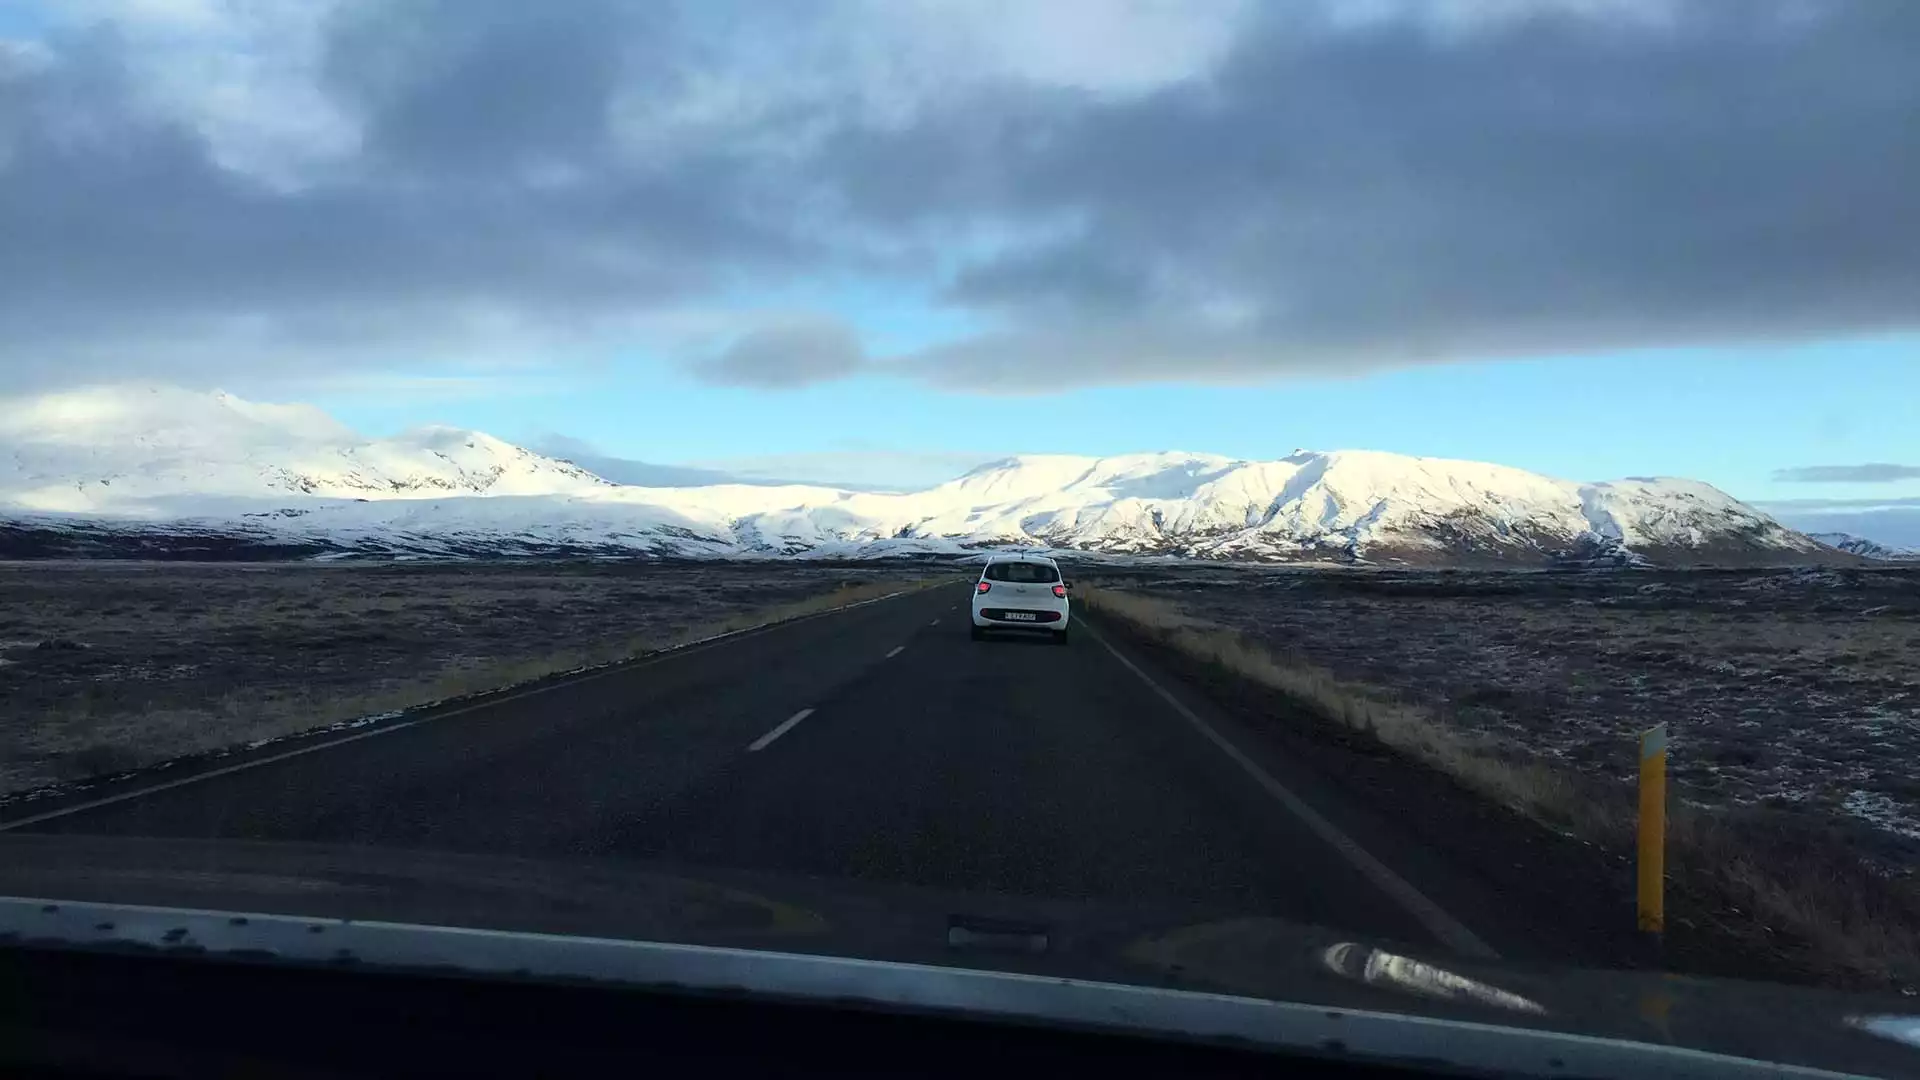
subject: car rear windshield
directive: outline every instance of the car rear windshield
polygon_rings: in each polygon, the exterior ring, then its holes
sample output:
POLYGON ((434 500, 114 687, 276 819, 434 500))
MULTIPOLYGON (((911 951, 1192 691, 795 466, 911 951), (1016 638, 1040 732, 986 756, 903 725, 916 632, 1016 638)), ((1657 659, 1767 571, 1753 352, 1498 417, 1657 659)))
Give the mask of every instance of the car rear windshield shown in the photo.
POLYGON ((990 564, 985 571, 986 580, 1019 583, 1052 583, 1059 580, 1058 572, 1053 566, 1040 563, 1018 562, 1001 562, 990 564))

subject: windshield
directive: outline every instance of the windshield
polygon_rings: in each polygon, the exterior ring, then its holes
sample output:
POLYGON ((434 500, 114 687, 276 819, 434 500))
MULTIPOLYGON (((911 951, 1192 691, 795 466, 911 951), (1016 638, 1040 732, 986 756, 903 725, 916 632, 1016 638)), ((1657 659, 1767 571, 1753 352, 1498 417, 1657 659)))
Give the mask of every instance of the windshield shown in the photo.
POLYGON ((0 895, 310 914, 893 960, 1536 1027, 1846 1069, 1904 1050, 1920 963, 1920 2, 1617 0, 983 3, 247 0, 0 3, 0 895))
POLYGON ((983 571, 985 580, 995 582, 1040 583, 1050 583, 1062 580, 1055 567, 1043 563, 1023 562, 998 562, 990 565, 983 571))

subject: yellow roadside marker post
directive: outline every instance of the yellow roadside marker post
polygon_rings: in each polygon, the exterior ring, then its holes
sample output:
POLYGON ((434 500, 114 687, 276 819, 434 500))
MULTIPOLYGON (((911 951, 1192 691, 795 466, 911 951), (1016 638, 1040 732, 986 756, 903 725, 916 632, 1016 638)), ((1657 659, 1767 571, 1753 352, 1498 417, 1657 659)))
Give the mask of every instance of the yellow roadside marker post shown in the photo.
POLYGON ((1664 723, 1641 733, 1638 786, 1638 927, 1657 946, 1664 931, 1664 873, 1667 801, 1666 797, 1667 727, 1664 723))

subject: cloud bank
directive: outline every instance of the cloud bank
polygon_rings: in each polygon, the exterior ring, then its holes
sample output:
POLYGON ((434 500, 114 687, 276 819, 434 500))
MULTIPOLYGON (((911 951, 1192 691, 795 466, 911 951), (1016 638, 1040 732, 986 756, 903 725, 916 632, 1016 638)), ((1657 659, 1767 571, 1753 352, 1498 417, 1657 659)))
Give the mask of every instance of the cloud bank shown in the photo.
POLYGON ((1864 463, 1866 464, 1810 466, 1781 469, 1774 472, 1773 479, 1780 482, 1832 483, 1882 483, 1920 479, 1920 467, 1888 463, 1864 463))
POLYGON ((42 0, 0 52, 0 369, 19 389, 138 376, 205 382, 324 364, 334 369, 518 368, 645 348, 719 384, 780 388, 879 372, 982 393, 1157 380, 1243 380, 1454 360, 1679 344, 1785 340, 1915 329, 1920 312, 1920 5, 1901 3, 1405 0, 1369 4, 813 2, 809 4, 316 0, 42 0), (874 356, 857 305, 795 312, 756 298, 823 279, 876 281, 982 328, 974 337, 874 356))

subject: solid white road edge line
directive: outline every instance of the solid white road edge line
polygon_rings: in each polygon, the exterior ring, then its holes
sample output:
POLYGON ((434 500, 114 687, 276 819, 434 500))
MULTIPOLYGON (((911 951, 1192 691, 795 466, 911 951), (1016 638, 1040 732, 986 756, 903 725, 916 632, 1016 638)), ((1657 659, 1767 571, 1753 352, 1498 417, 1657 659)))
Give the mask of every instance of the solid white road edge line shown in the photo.
POLYGON ((887 653, 885 659, 891 659, 904 651, 904 646, 897 646, 887 653))
POLYGON ((1444 946, 1463 955, 1484 959, 1498 959, 1497 951, 1327 820, 1097 634, 1090 632, 1082 621, 1081 632, 1097 641, 1122 665, 1143 682, 1191 726, 1224 753, 1271 796, 1385 894, 1420 922, 1444 946))
POLYGON ((795 726, 814 713, 814 709, 810 707, 801 710, 748 746, 747 751, 752 752, 761 751, 795 726))
POLYGON ((0 832, 17 829, 50 820, 150 795, 260 766, 293 758, 416 726, 439 717, 421 717, 415 719, 396 722, 364 732, 281 753, 172 780, 46 812, 0 823, 0 832))
POLYGON ((900 591, 801 616, 733 630, 672 646, 629 660, 562 674, 556 681, 523 690, 505 692, 467 705, 376 727, 370 730, 323 741, 284 752, 254 759, 12 820, 0 821, 1 833, 131 800, 417 726, 424 723, 450 718, 625 671, 632 671, 738 637, 754 635, 924 591, 925 587, 900 591))

